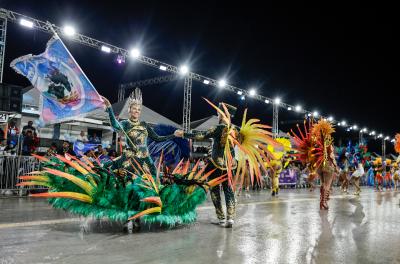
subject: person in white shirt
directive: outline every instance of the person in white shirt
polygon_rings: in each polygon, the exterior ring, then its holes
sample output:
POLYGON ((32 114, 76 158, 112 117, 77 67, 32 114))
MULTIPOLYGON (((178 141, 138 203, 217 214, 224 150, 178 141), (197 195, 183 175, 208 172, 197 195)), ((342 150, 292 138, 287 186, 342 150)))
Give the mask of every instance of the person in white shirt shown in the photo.
POLYGON ((86 136, 84 131, 81 131, 79 137, 78 135, 78 139, 77 140, 82 142, 85 143, 89 141, 87 137, 88 136, 86 136))
POLYGON ((393 176, 394 186, 394 190, 397 191, 397 187, 400 177, 400 170, 398 166, 398 165, 397 161, 393 166, 392 168, 393 172, 392 174, 393 176))
POLYGON ((356 193, 355 191, 354 195, 360 195, 361 189, 359 185, 360 178, 365 174, 364 168, 362 162, 359 162, 357 168, 353 173, 351 176, 351 178, 356 189, 356 193))

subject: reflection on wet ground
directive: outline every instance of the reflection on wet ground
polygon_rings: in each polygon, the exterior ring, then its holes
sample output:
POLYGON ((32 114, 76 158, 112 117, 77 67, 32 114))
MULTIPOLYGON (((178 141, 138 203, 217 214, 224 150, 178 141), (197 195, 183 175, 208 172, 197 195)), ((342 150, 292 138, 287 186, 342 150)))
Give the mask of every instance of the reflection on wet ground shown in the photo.
POLYGON ((170 230, 155 226, 142 226, 141 232, 129 235, 123 232, 121 223, 81 218, 49 207, 44 200, 25 198, 14 198, 0 199, 0 263, 176 263, 400 263, 400 253, 398 249, 400 242, 400 209, 398 192, 377 193, 370 189, 364 189, 360 197, 340 194, 338 190, 332 195, 329 211, 319 211, 318 191, 311 193, 307 190, 294 190, 282 190, 279 197, 273 198, 265 191, 244 193, 240 196, 236 222, 233 229, 226 229, 210 223, 214 218, 213 207, 209 201, 199 208, 197 223, 187 226, 181 226, 170 230))

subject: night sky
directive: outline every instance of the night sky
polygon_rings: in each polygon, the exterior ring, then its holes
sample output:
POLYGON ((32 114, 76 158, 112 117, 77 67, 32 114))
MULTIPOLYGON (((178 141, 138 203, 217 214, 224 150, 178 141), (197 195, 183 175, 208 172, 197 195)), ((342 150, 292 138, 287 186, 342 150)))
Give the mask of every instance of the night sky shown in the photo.
MULTIPOLYGON (((271 97, 280 96, 284 102, 294 105, 298 103, 308 110, 317 110, 324 115, 332 115, 340 120, 344 119, 349 123, 375 130, 393 138, 396 132, 400 132, 398 126, 398 97, 395 93, 399 86, 398 75, 395 71, 395 61, 399 54, 398 30, 394 31, 396 15, 394 7, 332 6, 318 9, 293 6, 287 9, 277 9, 270 5, 259 5, 245 2, 207 3, 203 1, 190 2, 154 1, 134 1, 129 5, 111 1, 112 4, 95 4, 88 1, 0 1, 1 7, 43 20, 48 20, 58 25, 73 24, 78 32, 127 49, 139 45, 144 55, 175 65, 188 62, 192 71, 216 79, 226 76, 229 84, 242 88, 257 87, 257 93, 271 97)), ((98 91, 113 102, 117 100, 118 83, 138 80, 163 75, 160 71, 129 60, 123 65, 117 65, 115 56, 65 40, 67 46, 98 91)), ((248 107, 250 116, 254 116, 269 124, 273 121, 271 107, 251 99, 240 101, 238 96, 226 91, 193 82, 192 121, 215 114, 213 110, 202 100, 201 95, 217 102, 222 100, 239 106, 240 111, 248 107)), ((28 81, 18 75, 8 66, 12 59, 30 53, 37 54, 43 52, 50 35, 9 23, 6 52, 6 65, 3 82, 28 86, 28 81)), ((179 123, 182 119, 183 81, 142 88, 145 105, 179 123)), ((282 109, 280 119, 285 122, 280 128, 287 130, 303 118, 299 115, 282 109)), ((337 141, 357 140, 358 132, 346 132, 338 127, 337 141)), ((379 151, 379 141, 370 140, 371 149, 379 151)), ((388 143, 388 151, 392 152, 392 145, 388 143)))

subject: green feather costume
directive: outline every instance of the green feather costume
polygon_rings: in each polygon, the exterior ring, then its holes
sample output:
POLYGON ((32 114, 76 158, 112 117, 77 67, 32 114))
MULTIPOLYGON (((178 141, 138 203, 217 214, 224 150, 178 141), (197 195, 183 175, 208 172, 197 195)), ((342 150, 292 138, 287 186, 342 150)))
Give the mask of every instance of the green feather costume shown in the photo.
POLYGON ((49 202, 53 207, 63 209, 78 215, 104 218, 114 221, 127 221, 141 217, 143 222, 164 224, 172 227, 178 224, 187 224, 196 221, 196 207, 206 199, 206 193, 210 187, 215 186, 226 180, 226 176, 206 182, 210 173, 204 174, 204 169, 198 170, 198 163, 189 171, 189 162, 181 162, 172 173, 164 176, 165 182, 161 183, 160 178, 159 167, 156 175, 152 175, 142 168, 130 177, 122 177, 115 175, 111 170, 92 164, 89 160, 82 161, 67 155, 66 157, 58 156, 47 159, 43 157, 35 156, 42 161, 42 169, 25 176, 21 176, 19 186, 38 185, 49 187, 48 192, 36 194, 30 196, 49 198, 49 202))

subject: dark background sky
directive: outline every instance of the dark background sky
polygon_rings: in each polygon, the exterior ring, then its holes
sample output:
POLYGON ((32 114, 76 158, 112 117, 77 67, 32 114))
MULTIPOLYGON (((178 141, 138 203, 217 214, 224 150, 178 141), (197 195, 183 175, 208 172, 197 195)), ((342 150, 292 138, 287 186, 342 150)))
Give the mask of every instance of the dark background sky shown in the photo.
MULTIPOLYGON (((279 10, 266 2, 262 5, 250 2, 232 2, 208 3, 204 1, 189 2, 159 1, 132 1, 132 5, 114 1, 104 4, 97 1, 0 1, 1 7, 43 20, 48 20, 58 25, 73 23, 80 33, 126 48, 140 45, 144 55, 178 66, 183 62, 190 62, 191 71, 217 79, 225 75, 229 83, 242 88, 256 86, 258 93, 271 97, 280 96, 284 102, 291 104, 301 103, 307 110, 316 110, 326 115, 333 115, 340 120, 345 119, 350 123, 376 130, 392 138, 398 130, 398 97, 399 81, 396 61, 399 56, 398 28, 395 29, 395 21, 398 16, 394 7, 364 6, 327 6, 323 8, 309 8, 292 6, 279 10)), ((117 101, 117 88, 119 83, 163 75, 158 70, 130 61, 123 65, 117 65, 114 56, 65 40, 67 46, 99 92, 113 101, 117 101)), ((272 120, 272 109, 264 104, 250 99, 242 103, 236 95, 194 82, 192 102, 192 121, 215 113, 200 97, 204 96, 216 101, 223 100, 239 106, 241 110, 245 107, 249 107, 250 116, 255 116, 270 124, 272 120)), ((145 105, 177 122, 182 123, 183 82, 173 83, 142 88, 145 105)), ((42 52, 50 35, 9 23, 6 52, 6 65, 14 58, 30 53, 37 54, 42 52)), ((6 66, 4 82, 29 86, 29 82, 6 66)), ((345 132, 338 127, 337 141, 357 140, 358 132, 345 132)), ((280 120, 294 122, 302 118, 296 114, 281 110, 280 120)), ((372 150, 379 150, 379 141, 369 140, 372 150)), ((285 130, 295 124, 280 126, 285 130)), ((393 151, 389 143, 388 151, 393 151)))

